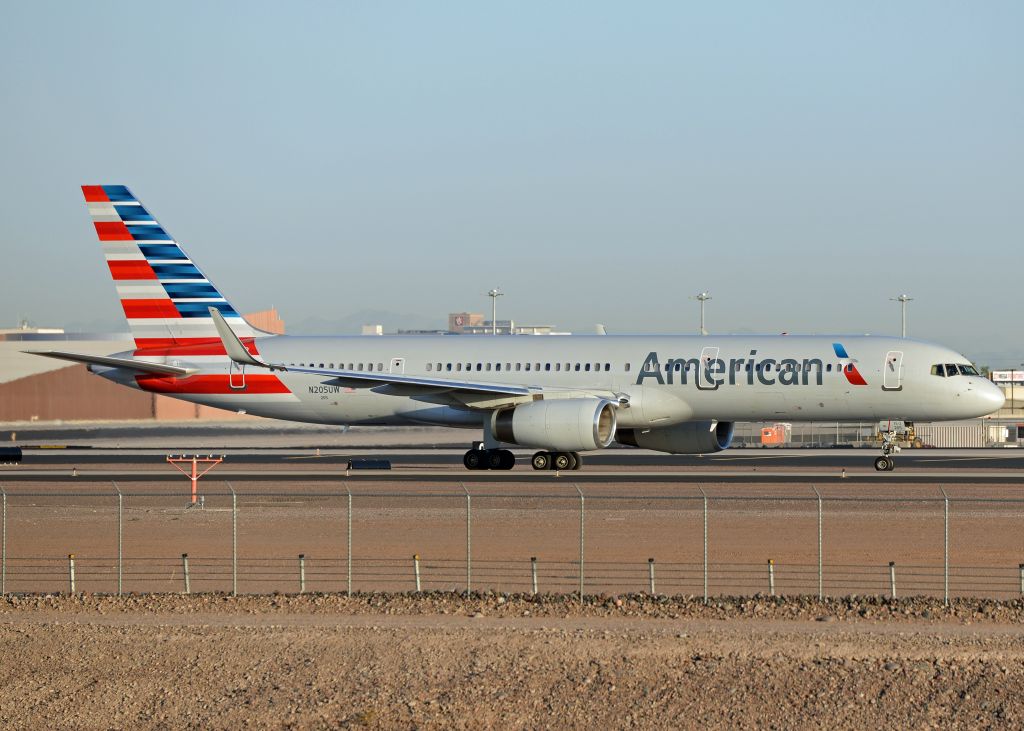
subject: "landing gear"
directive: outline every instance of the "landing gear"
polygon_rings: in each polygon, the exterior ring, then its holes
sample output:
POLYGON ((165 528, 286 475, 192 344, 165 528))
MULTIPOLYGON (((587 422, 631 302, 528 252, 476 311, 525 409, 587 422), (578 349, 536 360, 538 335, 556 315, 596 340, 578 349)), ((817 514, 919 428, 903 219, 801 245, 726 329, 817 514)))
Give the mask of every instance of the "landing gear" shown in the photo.
POLYGON ((551 469, 560 471, 567 470, 578 470, 582 465, 582 460, 579 454, 575 452, 546 452, 542 451, 534 454, 531 461, 534 470, 546 470, 551 469))
POLYGON ((895 468, 895 463, 892 455, 898 453, 902 450, 897 443, 895 431, 891 431, 883 435, 882 455, 875 459, 874 464, 876 471, 893 471, 895 468))
POLYGON ((470 470, 511 470, 515 465, 515 456, 511 451, 503 449, 470 449, 464 455, 463 461, 466 468, 470 470))

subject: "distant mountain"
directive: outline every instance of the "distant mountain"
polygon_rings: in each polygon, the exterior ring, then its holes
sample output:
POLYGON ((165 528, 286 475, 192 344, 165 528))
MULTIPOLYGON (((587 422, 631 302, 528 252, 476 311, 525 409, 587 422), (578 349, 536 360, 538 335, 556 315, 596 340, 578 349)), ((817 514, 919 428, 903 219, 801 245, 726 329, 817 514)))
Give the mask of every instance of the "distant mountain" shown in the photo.
POLYGON ((336 335, 359 334, 363 325, 382 325, 385 332, 394 332, 399 329, 412 330, 443 329, 447 327, 447 322, 442 318, 411 314, 401 314, 388 311, 368 309, 331 319, 320 316, 311 317, 293 323, 285 317, 287 334, 300 335, 336 335))

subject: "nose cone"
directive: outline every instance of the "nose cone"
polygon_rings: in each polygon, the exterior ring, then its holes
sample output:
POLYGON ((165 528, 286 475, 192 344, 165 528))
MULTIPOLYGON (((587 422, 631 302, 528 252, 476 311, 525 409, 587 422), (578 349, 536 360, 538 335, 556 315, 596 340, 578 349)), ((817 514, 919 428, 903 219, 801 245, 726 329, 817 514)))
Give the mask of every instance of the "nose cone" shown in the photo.
POLYGON ((977 416, 983 416, 991 414, 1002 408, 1006 400, 1003 390, 987 379, 975 378, 969 393, 972 401, 977 404, 979 412, 977 416))

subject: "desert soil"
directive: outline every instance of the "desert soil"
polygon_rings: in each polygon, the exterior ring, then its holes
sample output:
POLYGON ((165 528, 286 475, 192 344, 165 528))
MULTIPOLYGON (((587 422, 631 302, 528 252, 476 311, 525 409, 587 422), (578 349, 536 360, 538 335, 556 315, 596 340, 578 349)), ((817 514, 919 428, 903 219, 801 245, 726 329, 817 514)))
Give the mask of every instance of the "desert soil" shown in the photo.
POLYGON ((566 597, 486 594, 247 596, 9 596, 0 601, 0 726, 6 729, 63 728, 673 728, 703 726, 720 728, 1019 727, 1024 723, 1024 603, 961 600, 947 608, 930 600, 721 599, 705 606, 697 599, 632 596, 590 597, 585 605, 566 597))

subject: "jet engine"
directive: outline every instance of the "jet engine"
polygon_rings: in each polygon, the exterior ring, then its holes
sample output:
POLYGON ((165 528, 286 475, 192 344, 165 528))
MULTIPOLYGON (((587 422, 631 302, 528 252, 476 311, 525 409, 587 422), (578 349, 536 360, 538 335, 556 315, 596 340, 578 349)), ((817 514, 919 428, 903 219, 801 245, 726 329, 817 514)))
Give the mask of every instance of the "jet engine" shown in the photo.
POLYGON ((728 448, 731 444, 734 431, 734 423, 719 421, 692 421, 655 429, 623 429, 618 431, 615 438, 621 444, 675 454, 699 454, 717 452, 728 448))
POLYGON ((600 449, 610 446, 616 435, 616 410, 611 401, 595 398, 578 398, 574 399, 556 399, 537 401, 497 411, 492 416, 492 432, 499 441, 534 448, 572 452, 600 449))

